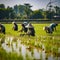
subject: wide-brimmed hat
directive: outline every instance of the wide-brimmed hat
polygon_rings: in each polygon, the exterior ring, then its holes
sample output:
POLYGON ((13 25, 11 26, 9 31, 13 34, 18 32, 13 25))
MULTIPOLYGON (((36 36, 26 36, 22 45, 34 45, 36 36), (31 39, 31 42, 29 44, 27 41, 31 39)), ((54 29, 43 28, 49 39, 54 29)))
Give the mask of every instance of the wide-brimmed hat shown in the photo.
POLYGON ((31 24, 30 22, 27 26, 24 27, 28 28, 34 28, 31 24))
POLYGON ((13 21, 12 24, 16 23, 17 22, 13 21))
POLYGON ((24 22, 21 24, 24 24, 24 26, 28 25, 28 22, 24 22))

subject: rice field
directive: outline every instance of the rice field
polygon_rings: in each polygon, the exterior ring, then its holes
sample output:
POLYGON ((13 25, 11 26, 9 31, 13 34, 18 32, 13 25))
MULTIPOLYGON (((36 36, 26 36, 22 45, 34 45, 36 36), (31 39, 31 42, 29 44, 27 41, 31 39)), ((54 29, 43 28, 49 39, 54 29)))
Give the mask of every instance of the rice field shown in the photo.
MULTIPOLYGON (((31 37, 27 36, 21 36, 19 35, 23 33, 17 31, 13 31, 12 28, 12 24, 4 24, 4 25, 6 28, 6 34, 5 35, 1 34, 0 35, 0 60, 60 60, 60 23, 57 27, 57 31, 54 31, 53 34, 49 34, 44 31, 43 30, 44 25, 45 26, 49 26, 49 24, 33 24, 33 25, 35 29, 36 36, 35 37, 29 36, 31 37)), ((18 25, 19 31, 21 29, 21 25, 19 23, 18 25)))

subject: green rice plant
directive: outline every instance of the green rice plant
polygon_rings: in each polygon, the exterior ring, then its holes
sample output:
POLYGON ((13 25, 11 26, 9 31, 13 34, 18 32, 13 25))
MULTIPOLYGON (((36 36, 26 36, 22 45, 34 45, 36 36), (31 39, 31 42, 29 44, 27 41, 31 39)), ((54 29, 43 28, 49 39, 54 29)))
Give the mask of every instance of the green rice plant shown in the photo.
POLYGON ((2 35, 0 43, 1 43, 1 44, 5 42, 5 36, 2 35))
POLYGON ((0 59, 3 60, 7 60, 4 58, 7 58, 7 54, 5 50, 4 49, 0 47, 0 59))
POLYGON ((23 60, 23 57, 21 53, 20 55, 19 55, 17 60, 23 60))
POLYGON ((26 54, 26 60, 30 60, 30 59, 27 53, 26 54))
MULTIPOLYGON (((4 34, 0 34, 0 38, 1 38, 0 45, 1 45, 1 42, 4 42, 5 41, 5 38, 6 36, 13 36, 14 38, 13 39, 12 45, 13 45, 13 43, 16 43, 16 48, 18 43, 17 43, 17 41, 19 39, 21 42, 20 43, 27 46, 33 46, 31 47, 31 51, 33 56, 33 50, 34 48, 33 47, 35 47, 37 49, 39 48, 39 49, 42 49, 43 50, 43 49, 46 50, 47 56, 48 57, 48 55, 50 52, 52 52, 52 54, 55 54, 55 56, 58 56, 59 54, 58 54, 58 48, 60 48, 60 24, 57 26, 57 31, 54 31, 53 34, 49 34, 44 31, 43 31, 43 27, 47 25, 48 26, 49 24, 33 24, 34 27, 35 28, 36 36, 34 37, 31 36, 29 37, 29 36, 20 36, 21 32, 15 31, 12 30, 12 24, 4 24, 6 28, 6 34, 5 35, 4 34), (45 46, 43 47, 43 45, 45 46), (44 47, 46 47, 44 48, 44 47), (38 26, 38 27, 37 26, 38 26)), ((13 53, 6 53, 6 51, 0 48, 0 60, 13 60, 14 58, 15 60, 20 60, 20 59, 23 60, 23 57, 21 53, 19 56, 16 53, 14 53, 14 50, 13 53)), ((20 24, 18 24, 19 31, 21 29, 21 25, 20 24)), ((31 58, 29 58, 28 54, 26 55, 27 56, 27 60, 31 58)), ((8 42, 8 44, 11 42, 8 42)), ((13 47, 12 47, 12 50, 13 50, 13 47)), ((20 51, 21 51, 21 48, 20 48, 20 51)), ((46 60, 48 60, 46 59, 46 60)), ((1 46, 0 47, 1 47, 1 46)))
POLYGON ((5 35, 1 33, 0 34, 0 38, 4 37, 5 35))

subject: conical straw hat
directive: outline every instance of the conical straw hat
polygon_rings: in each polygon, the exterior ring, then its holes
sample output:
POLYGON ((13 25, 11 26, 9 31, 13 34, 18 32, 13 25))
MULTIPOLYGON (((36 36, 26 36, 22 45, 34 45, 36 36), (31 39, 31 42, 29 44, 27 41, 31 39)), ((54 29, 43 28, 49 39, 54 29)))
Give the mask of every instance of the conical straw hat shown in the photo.
POLYGON ((28 28, 33 28, 33 27, 30 23, 26 26, 24 27, 28 28))

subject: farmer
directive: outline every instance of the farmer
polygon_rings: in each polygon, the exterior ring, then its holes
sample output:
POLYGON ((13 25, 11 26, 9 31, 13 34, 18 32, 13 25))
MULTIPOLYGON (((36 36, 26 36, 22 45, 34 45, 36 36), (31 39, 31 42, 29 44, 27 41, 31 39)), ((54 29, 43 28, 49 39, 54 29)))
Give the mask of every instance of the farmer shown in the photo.
POLYGON ((52 29, 48 26, 46 26, 42 29, 46 31, 46 33, 53 33, 52 29))
POLYGON ((35 36, 35 32, 34 28, 30 22, 26 27, 27 29, 28 27, 27 35, 31 36, 35 36))
POLYGON ((26 22, 24 22, 21 24, 22 28, 19 32, 24 32, 19 35, 22 36, 23 36, 27 33, 28 29, 29 28, 24 27, 29 23, 26 22))
POLYGON ((17 26, 16 22, 12 22, 13 26, 13 28, 11 28, 15 31, 18 31, 18 24, 17 26))
POLYGON ((22 25, 21 23, 22 29, 19 31, 27 33, 27 29, 28 30, 23 23, 22 25))
POLYGON ((56 26, 58 26, 58 24, 56 23, 51 23, 49 27, 53 30, 51 31, 56 31, 56 26))
POLYGON ((6 34, 5 33, 5 29, 4 24, 3 26, 0 22, 0 33, 6 34))

